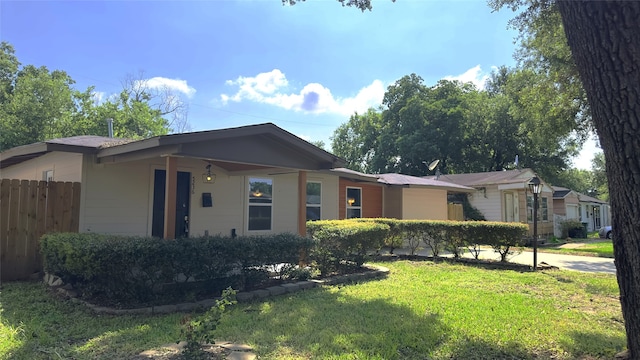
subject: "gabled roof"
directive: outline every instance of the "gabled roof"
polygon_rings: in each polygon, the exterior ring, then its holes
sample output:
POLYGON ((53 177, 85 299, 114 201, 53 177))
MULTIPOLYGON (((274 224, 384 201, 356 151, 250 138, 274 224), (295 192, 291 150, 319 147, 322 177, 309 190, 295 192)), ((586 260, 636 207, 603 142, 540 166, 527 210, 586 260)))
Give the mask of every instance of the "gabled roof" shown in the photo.
POLYGON ((330 173, 339 175, 343 177, 348 178, 359 181, 372 182, 377 182, 378 176, 376 175, 368 174, 345 168, 335 168, 330 170, 330 173))
POLYGON ((36 157, 52 151, 58 151, 95 154, 100 163, 112 163, 167 156, 189 157, 202 159, 230 171, 237 171, 261 168, 290 168, 310 170, 327 169, 344 165, 344 160, 270 123, 261 124, 214 130, 165 135, 142 140, 117 139, 95 136, 82 136, 59 139, 18 147, 0 153, 0 168, 10 166, 36 157))
POLYGON ((565 197, 568 195, 573 191, 570 189, 562 187, 552 186, 553 192, 553 198, 560 199, 565 197))
POLYGON ((409 187, 423 187, 460 192, 473 192, 475 189, 465 186, 436 180, 417 177, 408 175, 392 173, 380 174, 367 174, 345 168, 337 168, 331 170, 331 173, 338 174, 339 176, 359 181, 368 182, 386 185, 409 187))
POLYGON ((445 189, 451 191, 467 192, 476 191, 473 188, 462 185, 431 179, 424 178, 401 174, 392 173, 378 174, 378 182, 380 182, 388 185, 409 186, 414 186, 434 188, 445 189))
POLYGON ((603 204, 607 204, 607 202, 584 194, 578 193, 577 192, 579 199, 580 202, 585 202, 603 204))
POLYGON ((0 153, 0 169, 26 161, 53 151, 84 153, 94 153, 101 147, 132 141, 133 140, 117 139, 107 137, 83 135, 65 138, 58 138, 36 143, 15 147, 0 153))
MULTIPOLYGON (((520 169, 516 170, 499 171, 487 172, 472 173, 458 174, 452 174, 440 175, 438 180, 472 187, 476 186, 502 184, 522 183, 527 182, 534 176, 534 172, 530 169, 520 169)), ((435 179, 435 176, 429 176, 428 179, 435 179)))
POLYGON ((554 193, 553 194, 553 198, 565 198, 568 194, 573 193, 577 195, 580 202, 585 202, 603 204, 607 204, 607 202, 588 195, 583 194, 564 187, 553 186, 554 193))

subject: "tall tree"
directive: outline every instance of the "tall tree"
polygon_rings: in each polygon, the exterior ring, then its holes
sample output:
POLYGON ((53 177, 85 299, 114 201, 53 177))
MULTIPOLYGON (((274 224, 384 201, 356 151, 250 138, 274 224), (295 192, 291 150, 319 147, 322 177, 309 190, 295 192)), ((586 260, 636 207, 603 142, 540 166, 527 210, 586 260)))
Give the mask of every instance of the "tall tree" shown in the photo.
POLYGON ((613 240, 618 283, 620 290, 620 298, 626 329, 629 358, 640 359, 640 210, 640 158, 637 154, 640 150, 640 54, 640 1, 592 1, 588 2, 558 1, 558 9, 561 14, 567 39, 590 103, 592 116, 606 159, 606 166, 612 209, 612 224, 617 234, 613 240))
POLYGON ((332 152, 346 160, 348 168, 357 171, 369 173, 375 172, 372 166, 372 158, 376 155, 376 151, 379 147, 378 141, 380 134, 380 128, 382 124, 381 113, 373 109, 369 109, 367 112, 361 115, 356 113, 350 117, 349 121, 339 126, 334 132, 331 138, 332 152))
POLYGON ((97 135, 108 136, 106 118, 114 119, 115 136, 130 138, 143 138, 175 132, 181 132, 188 129, 186 118, 188 110, 185 104, 176 93, 167 87, 151 87, 147 80, 130 76, 126 78, 121 93, 100 103, 95 102, 94 88, 90 87, 81 92, 74 88, 74 81, 66 72, 59 70, 51 71, 44 66, 38 67, 31 65, 21 66, 15 54, 14 48, 8 42, 0 42, 0 151, 13 147, 54 138, 81 135, 97 135))
POLYGON ((597 152, 592 160, 591 175, 591 183, 592 195, 600 199, 605 201, 609 201, 609 191, 607 179, 606 164, 605 158, 603 152, 597 152))

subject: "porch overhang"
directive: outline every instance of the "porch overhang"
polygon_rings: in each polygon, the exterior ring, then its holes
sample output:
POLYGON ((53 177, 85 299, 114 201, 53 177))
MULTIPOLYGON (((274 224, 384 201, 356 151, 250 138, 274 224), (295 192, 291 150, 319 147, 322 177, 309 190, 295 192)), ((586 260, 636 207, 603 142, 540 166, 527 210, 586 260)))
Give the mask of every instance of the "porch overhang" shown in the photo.
POLYGON ((97 156, 99 163, 115 163, 170 156, 201 159, 209 162, 231 173, 245 171, 276 168, 281 169, 316 170, 329 169, 344 165, 343 160, 271 124, 263 124, 237 128, 162 136, 149 139, 103 149, 98 152, 97 156))

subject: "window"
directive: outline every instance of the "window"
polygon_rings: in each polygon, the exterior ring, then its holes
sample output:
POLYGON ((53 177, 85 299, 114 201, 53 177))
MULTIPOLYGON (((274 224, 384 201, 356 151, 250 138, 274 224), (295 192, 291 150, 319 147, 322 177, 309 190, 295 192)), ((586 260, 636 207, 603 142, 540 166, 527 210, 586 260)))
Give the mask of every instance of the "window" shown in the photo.
POLYGON ((548 211, 548 198, 546 197, 542 197, 540 202, 541 212, 541 218, 543 221, 547 221, 549 220, 548 211))
POLYGON ((321 182, 307 182, 306 187, 306 221, 315 220, 321 220, 321 182))
POLYGON ((45 170, 47 171, 43 171, 43 181, 53 181, 54 179, 54 171, 52 170, 45 170))
MULTIPOLYGON (((537 200, 539 201, 538 208, 538 220, 549 221, 548 210, 548 197, 541 197, 537 200)), ((532 223, 533 215, 533 196, 527 196, 527 221, 532 223)))
POLYGON ((248 230, 271 230, 272 224, 272 196, 273 180, 264 178, 249 178, 249 198, 248 221, 248 230))
POLYGON ((347 202, 346 207, 346 218, 362 218, 362 205, 361 200, 362 188, 355 188, 347 187, 346 202, 347 202))

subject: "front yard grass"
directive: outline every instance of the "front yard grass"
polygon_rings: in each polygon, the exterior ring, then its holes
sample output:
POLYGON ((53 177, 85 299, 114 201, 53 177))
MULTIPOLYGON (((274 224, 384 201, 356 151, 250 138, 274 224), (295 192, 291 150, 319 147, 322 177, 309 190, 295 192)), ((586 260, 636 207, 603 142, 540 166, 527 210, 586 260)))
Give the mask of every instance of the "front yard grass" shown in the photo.
POLYGON ((597 240, 595 241, 585 243, 575 247, 546 247, 539 249, 540 251, 570 255, 591 256, 610 258, 614 258, 613 249, 613 245, 611 240, 597 240))
MULTIPOLYGON (((217 339, 250 344, 261 359, 598 359, 609 359, 625 347, 625 336, 618 298, 617 284, 614 275, 559 271, 522 272, 481 268, 445 262, 417 261, 399 261, 379 264, 390 268, 389 278, 382 280, 308 290, 232 307, 218 329, 217 339)), ((181 314, 146 316, 111 316, 95 315, 82 306, 54 298, 40 283, 7 283, 0 292, 0 359, 129 359, 142 351, 179 340, 181 314)))

